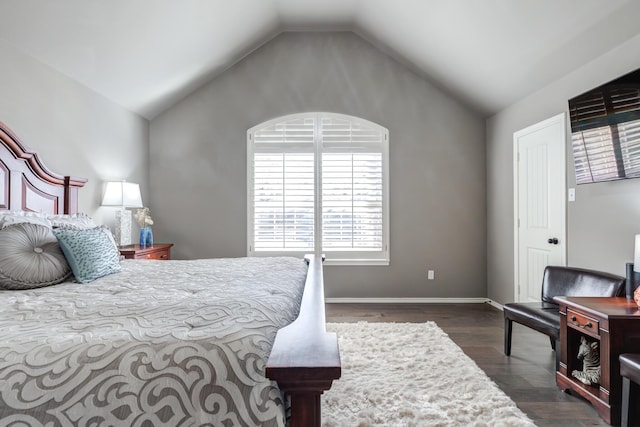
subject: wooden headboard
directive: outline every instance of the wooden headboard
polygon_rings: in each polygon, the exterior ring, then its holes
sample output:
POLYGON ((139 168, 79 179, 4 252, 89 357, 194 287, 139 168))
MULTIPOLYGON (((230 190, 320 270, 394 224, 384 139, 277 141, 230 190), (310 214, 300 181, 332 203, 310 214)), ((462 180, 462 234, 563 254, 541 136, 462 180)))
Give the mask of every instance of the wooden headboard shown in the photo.
POLYGON ((46 168, 36 153, 26 149, 21 141, 4 123, 0 122, 0 210, 17 210, 38 212, 54 214, 67 214, 78 213, 78 189, 84 186, 87 181, 86 179, 64 176, 53 173, 46 168))

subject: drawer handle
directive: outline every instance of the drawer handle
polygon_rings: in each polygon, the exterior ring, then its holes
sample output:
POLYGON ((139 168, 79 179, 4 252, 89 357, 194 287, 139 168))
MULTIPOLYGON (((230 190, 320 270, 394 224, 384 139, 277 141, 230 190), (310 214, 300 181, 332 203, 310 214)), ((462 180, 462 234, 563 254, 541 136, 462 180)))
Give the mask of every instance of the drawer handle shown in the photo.
POLYGON ((163 255, 162 254, 160 258, 165 259, 168 257, 166 256, 168 255, 164 254, 163 255))
POLYGON ((574 324, 575 325, 583 329, 588 328, 592 328, 593 326, 594 325, 590 322, 588 322, 584 325, 580 325, 577 321, 577 320, 576 316, 571 316, 571 320, 574 324))

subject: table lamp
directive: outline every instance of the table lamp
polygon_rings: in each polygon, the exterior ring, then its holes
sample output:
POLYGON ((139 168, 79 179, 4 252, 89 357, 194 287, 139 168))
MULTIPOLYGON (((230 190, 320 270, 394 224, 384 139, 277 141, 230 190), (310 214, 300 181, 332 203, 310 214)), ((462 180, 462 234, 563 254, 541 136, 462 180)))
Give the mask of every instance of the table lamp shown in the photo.
POLYGON ((118 206, 122 208, 116 211, 115 240, 119 246, 131 245, 131 212, 125 208, 138 208, 143 207, 139 185, 134 183, 124 181, 115 181, 107 182, 104 196, 102 202, 102 206, 118 206))

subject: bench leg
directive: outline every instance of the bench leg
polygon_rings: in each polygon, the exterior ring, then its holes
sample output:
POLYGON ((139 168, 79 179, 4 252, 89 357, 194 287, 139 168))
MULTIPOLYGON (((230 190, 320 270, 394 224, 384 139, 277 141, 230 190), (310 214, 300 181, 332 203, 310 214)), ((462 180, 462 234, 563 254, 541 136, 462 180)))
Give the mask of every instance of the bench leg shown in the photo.
POLYGON ((556 341, 553 337, 549 337, 552 350, 556 351, 556 341))
POLYGON ((621 427, 627 427, 636 425, 636 421, 635 417, 636 409, 633 403, 636 402, 638 386, 626 377, 622 377, 622 402, 621 427))
POLYGON ((504 354, 508 356, 510 355, 511 351, 512 328, 512 320, 507 318, 505 318, 504 335, 504 354))

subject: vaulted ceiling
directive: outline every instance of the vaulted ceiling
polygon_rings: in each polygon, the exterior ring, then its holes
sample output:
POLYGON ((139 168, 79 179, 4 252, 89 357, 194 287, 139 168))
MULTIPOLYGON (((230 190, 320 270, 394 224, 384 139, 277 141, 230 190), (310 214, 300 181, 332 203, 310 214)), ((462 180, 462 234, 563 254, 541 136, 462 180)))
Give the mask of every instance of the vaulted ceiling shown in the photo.
POLYGON ((640 33, 640 1, 629 0, 56 0, 0 0, 0 39, 128 109, 150 119, 232 65, 253 50, 283 31, 353 31, 391 55, 485 116, 493 114, 640 33))

